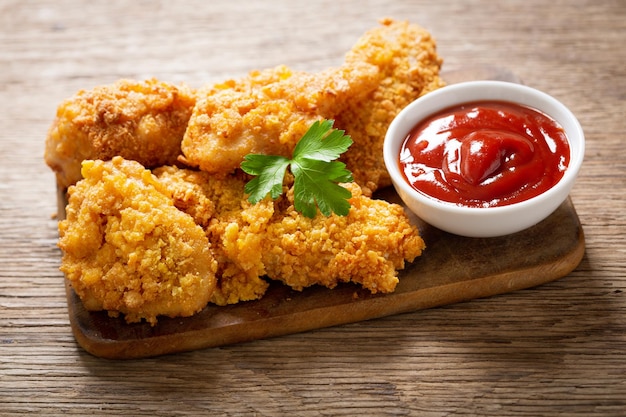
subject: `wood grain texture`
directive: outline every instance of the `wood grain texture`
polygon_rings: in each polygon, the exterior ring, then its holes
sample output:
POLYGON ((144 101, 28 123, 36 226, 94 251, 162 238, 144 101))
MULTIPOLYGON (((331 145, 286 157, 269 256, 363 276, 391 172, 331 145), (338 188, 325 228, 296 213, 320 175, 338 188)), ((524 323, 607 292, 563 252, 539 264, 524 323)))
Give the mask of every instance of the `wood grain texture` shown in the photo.
POLYGON ((99 3, 67 0, 0 1, 0 360, 0 415, 124 415, 147 416, 202 415, 340 415, 624 416, 626 407, 626 138, 626 47, 626 5, 622 0, 522 1, 327 1, 206 1, 166 2, 111 0, 99 3), (95 358, 79 347, 72 334, 56 242, 56 200, 53 175, 43 163, 43 139, 59 102, 82 89, 124 78, 156 78, 195 85, 244 74, 248 70, 286 64, 298 69, 317 70, 339 63, 354 41, 384 15, 423 24, 437 39, 446 70, 471 65, 506 66, 527 84, 556 96, 577 114, 587 137, 586 159, 571 196, 586 236, 585 255, 577 268, 565 277, 538 287, 473 301, 276 338, 147 359, 120 361, 95 358))

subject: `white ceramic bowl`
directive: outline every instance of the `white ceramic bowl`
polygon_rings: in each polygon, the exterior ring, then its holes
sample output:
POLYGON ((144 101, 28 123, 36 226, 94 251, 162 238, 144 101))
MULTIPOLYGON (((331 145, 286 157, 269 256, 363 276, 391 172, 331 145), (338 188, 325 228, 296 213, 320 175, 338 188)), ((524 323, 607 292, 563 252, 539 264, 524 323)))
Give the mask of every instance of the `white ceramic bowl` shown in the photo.
POLYGON ((430 93, 416 100, 401 111, 391 124, 386 134, 384 146, 384 160, 391 177, 395 189, 408 208, 424 221, 447 232, 470 237, 492 237, 506 235, 520 231, 536 224, 547 217, 559 207, 568 196, 573 186, 584 157, 585 140, 581 126, 570 110, 554 98, 538 90, 519 84, 497 81, 471 81, 447 86, 430 93), (541 111, 554 119, 562 126, 569 141, 570 153, 570 162, 560 181, 550 189, 535 197, 524 201, 508 205, 484 208, 466 207, 435 199, 415 190, 405 179, 400 169, 398 159, 401 146, 407 135, 417 123, 436 112, 458 104, 484 100, 506 101, 531 107, 541 111))

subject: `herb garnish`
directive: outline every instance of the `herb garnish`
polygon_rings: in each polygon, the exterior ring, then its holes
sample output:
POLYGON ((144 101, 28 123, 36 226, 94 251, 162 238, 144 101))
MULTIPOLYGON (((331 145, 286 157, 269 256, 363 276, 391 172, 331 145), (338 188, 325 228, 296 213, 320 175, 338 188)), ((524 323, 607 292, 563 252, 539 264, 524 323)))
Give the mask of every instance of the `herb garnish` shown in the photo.
POLYGON ((248 200, 255 205, 269 194, 275 201, 282 193, 282 187, 286 169, 289 167, 294 177, 294 208, 308 218, 316 217, 318 207, 322 214, 328 217, 332 212, 343 217, 349 213, 351 192, 338 184, 353 181, 352 175, 343 162, 334 161, 351 146, 353 140, 341 130, 332 129, 333 120, 315 121, 297 144, 293 152, 292 159, 276 155, 250 154, 245 157, 241 165, 244 172, 257 176, 245 185, 245 192, 249 195, 248 200))

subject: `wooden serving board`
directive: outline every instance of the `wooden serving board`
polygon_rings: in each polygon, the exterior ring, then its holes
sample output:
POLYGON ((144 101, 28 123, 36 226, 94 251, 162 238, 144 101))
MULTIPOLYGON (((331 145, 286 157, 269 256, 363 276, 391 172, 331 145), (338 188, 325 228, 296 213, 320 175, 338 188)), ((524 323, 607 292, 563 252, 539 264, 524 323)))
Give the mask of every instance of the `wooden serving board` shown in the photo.
MULTIPOLYGON (((356 285, 346 284, 333 289, 314 287, 298 292, 278 283, 272 283, 262 300, 221 307, 210 305, 196 315, 188 318, 161 318, 155 327, 146 323, 128 324, 121 318, 111 318, 104 312, 88 312, 66 280, 69 317, 75 338, 85 350, 96 356, 117 359, 140 358, 250 341, 371 319, 505 293, 535 286, 555 280, 568 274, 579 264, 585 251, 584 234, 572 202, 568 199, 546 220, 522 232, 498 238, 467 238, 449 234, 426 224, 410 213, 411 218, 419 227, 427 246, 422 256, 399 273, 400 282, 394 293, 373 295, 356 285)), ((495 68, 479 68, 448 73, 448 83, 469 79, 496 79, 519 82, 511 73, 495 68)), ((401 204, 394 189, 386 189, 376 197, 401 204)), ((64 193, 59 191, 59 217, 64 218, 66 201, 64 193)))

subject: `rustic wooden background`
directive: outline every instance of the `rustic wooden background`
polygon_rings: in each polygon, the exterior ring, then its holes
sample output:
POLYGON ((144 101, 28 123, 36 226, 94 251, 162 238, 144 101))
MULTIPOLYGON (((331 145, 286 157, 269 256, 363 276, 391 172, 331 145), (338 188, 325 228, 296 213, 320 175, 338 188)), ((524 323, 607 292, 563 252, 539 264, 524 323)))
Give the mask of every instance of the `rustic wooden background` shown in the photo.
POLYGON ((0 0, 0 415, 203 415, 341 415, 626 416, 626 64, 626 2, 621 0, 417 1, 312 0, 308 1, 141 1, 0 0), (112 361, 95 358, 78 347, 71 333, 56 241, 56 199, 53 175, 42 161, 44 138, 58 103, 78 90, 126 78, 154 77, 196 86, 279 64, 314 71, 338 64, 353 42, 385 15, 418 23, 433 32, 448 70, 477 65, 508 68, 527 84, 546 91, 567 104, 579 118, 587 136, 587 157, 571 196, 586 233, 586 255, 577 269, 567 277, 533 289, 418 312, 261 341, 142 360, 112 361))

